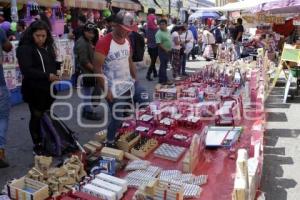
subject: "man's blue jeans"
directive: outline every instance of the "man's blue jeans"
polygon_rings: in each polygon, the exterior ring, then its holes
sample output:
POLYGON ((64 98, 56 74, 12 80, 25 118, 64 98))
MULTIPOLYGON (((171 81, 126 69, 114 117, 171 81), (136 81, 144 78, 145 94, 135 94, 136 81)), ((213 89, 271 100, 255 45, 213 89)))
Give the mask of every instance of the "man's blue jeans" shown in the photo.
POLYGON ((0 86, 0 148, 4 148, 4 147, 6 143, 6 137, 8 126, 9 115, 10 107, 10 103, 9 92, 6 86, 0 86))
POLYGON ((187 56, 185 53, 181 55, 181 68, 180 73, 181 75, 185 75, 186 74, 185 70, 186 68, 187 56))
POLYGON ((237 59, 240 59, 241 57, 241 49, 242 43, 241 42, 237 42, 235 45, 235 49, 237 54, 237 59))
POLYGON ((123 119, 124 119, 124 111, 133 111, 128 108, 129 104, 135 103, 134 108, 136 108, 136 103, 138 106, 137 108, 143 107, 142 105, 146 106, 149 102, 149 95, 147 91, 136 82, 134 85, 134 90, 132 90, 134 94, 132 99, 130 98, 130 94, 130 93, 125 95, 129 97, 129 98, 117 98, 113 99, 113 101, 108 103, 111 115, 110 116, 110 121, 108 127, 107 141, 112 144, 115 140, 115 137, 118 129, 121 127, 123 119), (134 102, 132 102, 132 100, 133 99, 134 102))
POLYGON ((81 90, 82 94, 86 97, 84 98, 83 99, 83 103, 84 103, 88 104, 83 106, 83 111, 86 112, 93 112, 93 109, 91 104, 91 100, 94 88, 95 87, 86 87, 82 86, 81 90))
POLYGON ((159 83, 166 83, 168 81, 167 72, 167 68, 170 57, 169 53, 167 52, 166 52, 160 48, 158 49, 158 53, 160 61, 159 76, 158 74, 159 78, 159 83))

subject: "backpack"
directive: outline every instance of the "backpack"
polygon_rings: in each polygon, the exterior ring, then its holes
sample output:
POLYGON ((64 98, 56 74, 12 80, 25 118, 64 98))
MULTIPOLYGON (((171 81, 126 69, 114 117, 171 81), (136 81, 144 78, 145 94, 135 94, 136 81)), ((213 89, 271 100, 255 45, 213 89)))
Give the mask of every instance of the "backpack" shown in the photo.
POLYGON ((144 37, 140 34, 136 32, 132 32, 130 35, 130 41, 132 48, 132 58, 133 62, 139 62, 143 61, 145 48, 145 44, 144 37))
MULTIPOLYGON (((80 145, 74 135, 74 132, 69 129, 61 120, 53 119, 51 116, 50 111, 46 111, 43 115, 40 122, 41 130, 41 132, 42 144, 46 154, 50 156, 60 156, 77 151, 77 150, 82 149, 80 145)), ((55 118, 57 118, 56 115, 55 118)))

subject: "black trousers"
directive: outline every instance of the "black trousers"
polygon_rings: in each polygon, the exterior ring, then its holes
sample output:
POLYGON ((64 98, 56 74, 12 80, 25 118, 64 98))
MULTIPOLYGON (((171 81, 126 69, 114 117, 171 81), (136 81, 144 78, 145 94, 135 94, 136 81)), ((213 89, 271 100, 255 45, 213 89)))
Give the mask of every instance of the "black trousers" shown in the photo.
POLYGON ((32 139, 34 145, 37 145, 42 143, 40 122, 43 115, 46 110, 42 110, 38 109, 33 105, 30 105, 29 103, 29 108, 31 115, 29 125, 29 129, 32 139))
POLYGON ((150 66, 147 73, 147 76, 151 76, 152 72, 154 75, 155 76, 157 76, 157 71, 155 66, 158 56, 158 47, 154 47, 156 48, 148 48, 148 52, 150 56, 151 62, 150 66))

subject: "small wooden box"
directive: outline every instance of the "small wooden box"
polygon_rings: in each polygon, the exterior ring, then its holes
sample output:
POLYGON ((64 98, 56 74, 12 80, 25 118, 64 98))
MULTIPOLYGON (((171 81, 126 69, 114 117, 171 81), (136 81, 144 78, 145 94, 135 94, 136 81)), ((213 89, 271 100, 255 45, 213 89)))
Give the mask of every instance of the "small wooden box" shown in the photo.
POLYGON ((126 151, 124 152, 129 152, 137 142, 138 142, 141 137, 140 135, 136 135, 138 136, 134 138, 128 142, 126 139, 126 138, 132 134, 134 133, 125 133, 125 134, 121 136, 119 140, 117 141, 117 145, 119 149, 126 151))
POLYGON ((22 178, 15 180, 10 184, 7 186, 8 192, 9 197, 13 199, 22 200, 38 200, 45 199, 49 197, 49 186, 41 182, 30 179, 26 177, 22 177, 22 178))
POLYGON ((124 156, 124 151, 120 150, 107 147, 103 147, 105 148, 102 148, 101 152, 101 156, 113 157, 114 158, 120 161, 123 160, 124 156))

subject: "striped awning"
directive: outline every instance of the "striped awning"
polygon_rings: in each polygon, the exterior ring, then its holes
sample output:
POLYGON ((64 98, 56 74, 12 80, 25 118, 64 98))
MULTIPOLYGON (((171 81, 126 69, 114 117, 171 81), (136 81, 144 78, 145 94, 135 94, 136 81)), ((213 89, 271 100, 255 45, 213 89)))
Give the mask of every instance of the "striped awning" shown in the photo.
POLYGON ((137 11, 141 10, 141 5, 132 1, 128 0, 112 0, 112 6, 115 7, 128 10, 132 10, 137 11))
MULTIPOLYGON (((59 6, 60 4, 61 3, 56 0, 17 0, 17 3, 20 4, 31 4, 36 3, 40 6, 50 7, 55 6, 59 6)), ((11 3, 11 0, 1 0, 1 2, 11 3)))
POLYGON ((139 0, 142 5, 143 5, 144 11, 146 14, 148 10, 148 8, 155 8, 156 12, 156 14, 162 14, 162 9, 158 7, 156 3, 155 4, 154 0, 139 0))
POLYGON ((106 1, 104 0, 64 0, 64 3, 66 7, 81 8, 96 9, 100 10, 101 9, 106 8, 106 1))

